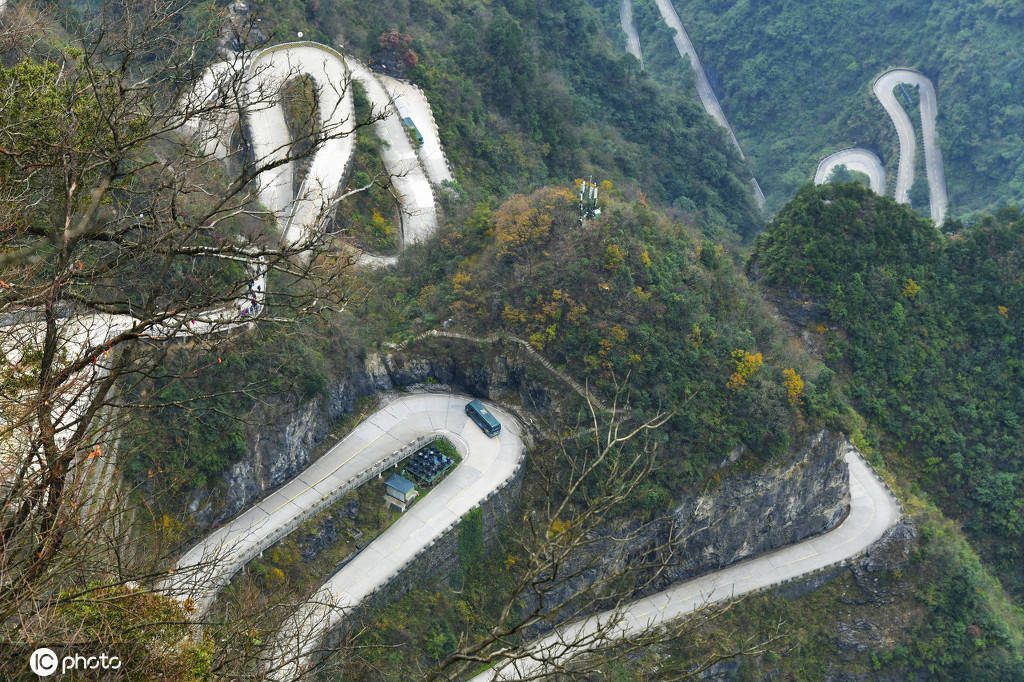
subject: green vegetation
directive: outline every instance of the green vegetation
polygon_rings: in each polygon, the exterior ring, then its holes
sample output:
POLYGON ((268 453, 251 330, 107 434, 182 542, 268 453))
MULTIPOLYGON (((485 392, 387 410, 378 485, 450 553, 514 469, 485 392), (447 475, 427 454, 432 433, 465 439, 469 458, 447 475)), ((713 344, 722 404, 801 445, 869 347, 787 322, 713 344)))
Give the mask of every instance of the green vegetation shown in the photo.
MULTIPOLYGON (((241 572, 235 576, 226 592, 219 597, 219 609, 228 614, 253 599, 253 590, 265 590, 269 593, 285 589, 294 600, 305 597, 335 571, 340 563, 367 545, 397 518, 384 504, 384 487, 381 481, 374 479, 368 483, 350 492, 306 521, 294 531, 264 551, 260 557, 248 563, 241 572), (357 509, 356 514, 346 514, 347 509, 357 509)), ((269 598, 276 600, 276 595, 269 598)))
POLYGON ((714 86, 745 150, 754 162, 771 211, 777 210, 811 177, 816 163, 826 154, 846 146, 866 146, 878 152, 889 169, 895 169, 899 149, 894 128, 869 88, 874 78, 889 67, 902 66, 918 69, 931 79, 937 88, 939 108, 938 131, 949 184, 951 215, 969 218, 1011 201, 1024 202, 1024 144, 1020 132, 1024 124, 1024 60, 1019 47, 1024 8, 1014 0, 978 0, 939 5, 921 0, 881 4, 866 0, 831 0, 809 3, 756 0, 675 1, 675 5, 702 58, 714 86))
MULTIPOLYGON (((367 189, 354 195, 347 201, 341 203, 335 217, 335 225, 342 235, 353 239, 356 246, 377 253, 394 253, 398 245, 398 218, 396 204, 388 187, 387 176, 380 154, 382 142, 371 125, 365 125, 357 129, 355 152, 351 165, 346 191, 363 188, 367 189)), ((381 114, 371 106, 360 83, 353 83, 356 120, 366 124, 381 114)))
POLYGON ((151 502, 174 515, 181 492, 218 483, 219 475, 250 450, 250 435, 262 417, 255 404, 258 398, 289 396, 301 403, 324 393, 329 370, 335 372, 347 361, 339 349, 345 348, 345 339, 337 329, 329 336, 323 334, 323 326, 312 320, 287 329, 278 323, 264 322, 239 337, 242 342, 229 348, 197 349, 186 347, 171 348, 162 367, 153 376, 133 387, 133 395, 147 408, 137 410, 132 429, 125 431, 123 468, 130 481, 147 486, 151 502))
MULTIPOLYGON (((76 649, 87 648, 93 656, 102 652, 121 658, 123 679, 144 682, 155 678, 188 682, 211 679, 213 675, 214 639, 208 632, 196 633, 190 637, 183 637, 179 624, 189 617, 189 606, 174 599, 152 593, 148 590, 119 585, 92 584, 85 589, 60 595, 62 600, 54 615, 56 622, 65 627, 63 644, 69 645, 71 653, 80 653, 76 649), (130 632, 132 636, 128 638, 123 635, 130 632)), ((25 670, 23 658, 17 666, 6 670, 25 670)))
POLYGON ((832 169, 826 181, 833 184, 851 182, 858 182, 866 187, 870 187, 870 179, 866 174, 852 170, 841 164, 832 169))
MULTIPOLYGON (((1019 597, 1024 591, 1024 477, 1021 473, 1024 219, 1011 208, 947 236, 913 213, 850 182, 857 174, 838 168, 829 187, 801 190, 758 241, 748 270, 781 292, 819 303, 820 315, 803 331, 826 348, 827 368, 786 337, 765 301, 739 272, 736 246, 760 227, 747 187, 748 169, 692 95, 692 82, 650 0, 633 3, 650 73, 621 51, 616 1, 421 0, 416 3, 255 3, 267 26, 290 39, 296 29, 365 57, 379 48, 379 35, 396 27, 412 36, 416 60, 405 59, 410 77, 427 92, 458 181, 443 195, 447 222, 433 241, 409 247, 397 268, 351 275, 353 299, 344 312, 287 323, 265 318, 231 338, 232 351, 197 344, 171 346, 160 368, 127 388, 128 402, 140 404, 119 445, 122 471, 144 500, 166 545, 176 546, 196 531, 175 516, 187 491, 217 486, 224 471, 248 453, 254 434, 274 414, 325 395, 328 384, 386 341, 403 341, 450 320, 459 332, 514 335, 608 402, 622 387, 636 417, 676 411, 655 439, 659 466, 618 510, 623 521, 649 520, 687 492, 716 485, 728 454, 742 453, 732 467, 748 472, 784 455, 801 436, 824 425, 851 433, 867 454, 875 447, 915 492, 924 490, 976 540, 983 564, 952 523, 925 504, 914 510, 922 544, 904 571, 883 576, 901 596, 888 607, 886 631, 902 633, 853 658, 851 666, 952 679, 1011 678, 1020 671, 1020 620, 989 568, 1019 597), (579 222, 571 178, 592 173, 601 177, 601 217, 579 222), (839 392, 847 391, 868 422, 860 424, 839 392)), ((796 4, 715 1, 683 13, 774 207, 789 197, 823 154, 854 140, 877 149, 895 169, 895 133, 869 91, 871 77, 892 63, 916 66, 935 79, 940 91, 940 126, 955 205, 963 216, 1024 193, 1019 58, 1007 59, 1024 13, 1004 0, 928 12, 913 0, 880 11, 864 2, 796 4), (856 32, 868 22, 884 49, 869 53, 856 32)), ((458 524, 458 584, 417 590, 369 620, 348 673, 355 680, 375 670, 405 680, 491 626, 521 555, 507 536, 485 546, 480 509, 458 524)), ((384 509, 379 486, 365 486, 311 520, 247 567, 218 603, 218 618, 245 607, 249 615, 309 591, 396 517, 384 509), (339 533, 315 552, 305 550, 330 527, 339 533), (355 500, 361 509, 354 520, 340 512, 355 500)), ((756 663, 789 679, 819 679, 834 656, 829 646, 854 579, 847 576, 796 604, 772 595, 753 598, 682 656, 653 651, 662 669, 685 673, 699 647, 726 636, 742 638, 774 617, 794 623, 789 654, 756 663)), ((360 130, 349 187, 372 186, 340 208, 335 224, 360 246, 388 253, 396 248, 394 206, 381 184, 380 141, 369 127, 360 130)), ((73 95, 58 88, 19 110, 17 88, 52 81, 55 66, 23 64, 3 70, 13 123, 46 144, 85 149, 108 141, 65 135, 46 116, 73 95)), ((153 622, 181 622, 183 614, 156 598, 109 588, 95 600, 65 602, 66 618, 86 631, 135 632, 134 616, 153 622)), ((185 258, 168 272, 168 298, 210 278, 245 281, 240 264, 192 267, 185 258)), ((217 630, 176 652, 166 676, 184 679, 208 674, 217 630)), ((297 78, 285 94, 292 132, 316 133, 310 81, 297 78)), ((243 230, 227 219, 196 242, 224 240, 243 230)), ((228 647, 248 651, 266 632, 233 633, 228 647)), ((140 259, 124 271, 151 284, 153 265, 140 259)), ((571 428, 578 415, 571 405, 544 427, 571 428)), ((525 480, 523 505, 535 506, 537 487, 525 480)), ((187 21, 215 14, 213 3, 201 3, 187 21)), ((364 92, 355 88, 357 114, 370 115, 364 92)), ((919 179, 910 195, 920 209, 926 187, 919 179)), ((290 295, 289 285, 274 281, 271 298, 290 295)), ((624 664, 613 672, 624 680, 641 675, 624 664)), ((267 632, 280 621, 282 606, 263 622, 267 632)), ((459 357, 464 363, 486 356, 478 347, 459 357)), ((539 458, 556 451, 544 441, 539 458)))
POLYGON ((1024 221, 1017 209, 1006 209, 969 229, 945 235, 906 208, 855 185, 834 185, 817 188, 805 187, 759 238, 749 267, 765 284, 812 298, 824 308, 819 330, 825 335, 829 365, 846 380, 848 392, 862 414, 879 430, 871 435, 890 456, 890 465, 934 494, 939 505, 964 523, 968 534, 1017 598, 1024 594, 1024 577, 1019 560, 1024 544, 1024 478, 1021 474, 1024 401, 1021 359, 1024 354, 1024 283, 1020 280, 1024 255, 1024 221))
POLYGON ((747 188, 748 170, 693 96, 656 83, 607 37, 601 13, 584 1, 506 3, 427 0, 413 13, 390 3, 362 5, 329 2, 318 6, 312 26, 303 4, 291 1, 259 5, 264 27, 271 27, 285 40, 300 30, 328 44, 341 44, 364 59, 379 49, 378 37, 396 27, 411 35, 419 64, 409 69, 409 78, 423 88, 433 107, 445 149, 458 179, 474 200, 500 198, 553 182, 562 182, 595 170, 633 191, 641 188, 650 198, 690 216, 687 220, 721 237, 726 234, 752 236, 761 225, 747 188))
POLYGON ((459 522, 457 539, 459 564, 464 581, 475 568, 483 555, 482 510, 478 507, 465 514, 459 522))
POLYGON ((601 217, 579 226, 572 191, 548 187, 528 196, 515 196, 493 211, 481 206, 461 232, 446 238, 463 258, 446 283, 426 285, 411 302, 421 310, 447 306, 448 315, 482 336, 497 329, 526 340, 546 357, 608 398, 620 384, 629 387, 631 407, 646 415, 685 404, 659 437, 671 445, 671 464, 658 470, 652 483, 674 492, 698 481, 732 449, 741 444, 760 462, 783 454, 799 431, 826 422, 839 425, 843 413, 823 376, 785 344, 762 302, 730 265, 730 256, 721 245, 695 240, 687 231, 639 203, 625 203, 606 183, 601 217), (785 369, 814 379, 806 383, 802 408, 789 399, 785 369))

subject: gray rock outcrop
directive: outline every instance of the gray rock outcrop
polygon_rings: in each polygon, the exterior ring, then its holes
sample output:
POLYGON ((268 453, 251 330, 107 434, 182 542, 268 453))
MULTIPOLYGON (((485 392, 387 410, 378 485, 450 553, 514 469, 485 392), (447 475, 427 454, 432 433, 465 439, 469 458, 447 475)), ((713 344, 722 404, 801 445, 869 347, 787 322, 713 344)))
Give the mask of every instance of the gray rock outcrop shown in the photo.
MULTIPOLYGON (((843 456, 849 444, 845 437, 822 430, 810 437, 789 462, 754 473, 734 475, 723 479, 716 489, 685 497, 668 517, 643 524, 636 523, 594 531, 588 552, 579 554, 562 575, 581 574, 577 577, 557 582, 549 601, 557 603, 603 577, 646 565, 661 567, 660 573, 652 580, 653 570, 638 571, 633 577, 636 597, 652 593, 679 582, 834 528, 845 516, 849 507, 848 470, 843 456)), ((596 605, 601 608, 613 607, 613 603, 596 605)))
POLYGON ((381 392, 409 387, 456 391, 488 399, 507 399, 533 410, 552 410, 552 399, 542 383, 528 376, 527 364, 518 352, 483 352, 462 341, 433 340, 428 343, 432 352, 422 354, 371 354, 363 361, 356 361, 351 371, 329 382, 323 394, 304 402, 295 397, 286 397, 257 409, 250 420, 261 427, 251 430, 247 456, 231 465, 223 474, 215 492, 198 488, 189 495, 188 508, 198 525, 197 534, 209 526, 230 518, 299 473, 310 463, 312 455, 327 436, 331 425, 353 410, 356 400, 381 392))

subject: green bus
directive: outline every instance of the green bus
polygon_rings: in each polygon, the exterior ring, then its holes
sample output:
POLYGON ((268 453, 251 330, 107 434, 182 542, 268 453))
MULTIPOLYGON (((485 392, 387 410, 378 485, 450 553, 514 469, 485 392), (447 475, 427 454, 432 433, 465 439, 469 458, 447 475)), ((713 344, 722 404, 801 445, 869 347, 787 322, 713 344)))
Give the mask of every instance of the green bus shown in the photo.
POLYGON ((501 424, 483 403, 478 400, 473 400, 467 404, 465 410, 466 414, 490 437, 495 437, 501 432, 501 424))

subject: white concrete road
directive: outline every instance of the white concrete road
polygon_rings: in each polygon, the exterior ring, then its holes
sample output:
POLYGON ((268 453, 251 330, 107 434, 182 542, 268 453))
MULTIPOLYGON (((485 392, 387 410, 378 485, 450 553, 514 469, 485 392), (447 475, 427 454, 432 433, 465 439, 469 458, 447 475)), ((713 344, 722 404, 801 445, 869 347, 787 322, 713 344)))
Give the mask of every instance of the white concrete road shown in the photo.
POLYGON ((527 651, 536 658, 525 658, 512 664, 501 664, 473 678, 473 682, 497 680, 515 680, 544 673, 548 670, 536 659, 567 661, 575 654, 573 644, 592 638, 604 627, 607 631, 601 634, 601 640, 633 637, 645 631, 694 612, 706 605, 740 596, 831 565, 862 553, 900 519, 899 506, 886 487, 882 485, 858 453, 850 447, 845 457, 849 468, 851 507, 847 518, 832 531, 674 586, 666 590, 631 603, 618 612, 605 612, 570 624, 529 646, 527 651))
POLYGON ((921 73, 907 69, 892 69, 879 76, 872 85, 873 92, 891 118, 896 128, 900 147, 899 166, 894 197, 899 203, 907 203, 909 191, 914 181, 916 153, 916 138, 913 124, 894 93, 894 88, 901 83, 919 87, 920 113, 924 146, 926 173, 929 185, 931 218, 938 225, 944 221, 948 201, 941 152, 938 145, 936 124, 937 110, 937 99, 933 83, 921 73))
MULTIPOLYGON (((948 199, 942 158, 938 143, 936 123, 937 101, 934 86, 928 78, 916 71, 901 68, 887 71, 874 80, 872 91, 890 117, 897 132, 900 151, 894 197, 898 203, 908 203, 910 190, 915 179, 916 170, 916 136, 913 123, 893 91, 900 83, 918 87, 926 170, 930 200, 930 216, 937 226, 944 222, 948 204, 948 199)), ((871 189, 878 194, 886 193, 885 171, 877 154, 862 148, 853 148, 836 152, 819 162, 814 178, 815 184, 823 184, 834 167, 842 164, 851 169, 866 173, 871 180, 871 189)))
MULTIPOLYGON (((732 142, 743 158, 745 157, 733 130, 726 117, 714 92, 711 87, 702 64, 671 0, 655 0, 662 17, 666 24, 675 31, 674 42, 681 57, 688 59, 694 73, 698 95, 707 113, 717 120, 727 131, 732 142)), ((756 178, 751 178, 752 191, 759 208, 763 211, 765 204, 765 198, 756 178)))
MULTIPOLYGON (((522 458, 522 446, 516 421, 498 408, 493 408, 503 426, 501 437, 489 440, 463 413, 469 397, 423 393, 396 398, 359 424, 352 432, 292 480, 197 543, 177 561, 172 574, 159 586, 165 593, 194 601, 197 619, 207 611, 219 591, 243 565, 292 530, 312 512, 322 508, 362 482, 367 471, 372 476, 412 442, 435 433, 449 436, 465 460, 440 486, 403 516, 402 521, 391 528, 350 564, 367 573, 363 580, 346 588, 361 599, 366 592, 387 579, 396 567, 415 554, 421 545, 407 537, 411 531, 426 542, 501 483, 522 458), (398 544, 388 540, 397 534, 403 538, 398 544)), ((323 589, 333 589, 331 581, 323 589)))
POLYGON ((643 57, 639 39, 633 20, 631 4, 631 0, 622 0, 620 7, 620 23, 627 40, 627 51, 635 57, 640 63, 642 70, 644 67, 643 57))
POLYGON ((431 183, 436 186, 440 186, 446 181, 454 181, 453 176, 441 143, 438 129, 431 106, 420 88, 408 81, 399 79, 383 74, 376 74, 393 101, 400 118, 410 118, 423 138, 423 143, 416 152, 431 183))
POLYGON ((502 424, 501 434, 495 438, 488 438, 463 412, 469 398, 456 395, 412 395, 391 403, 372 417, 378 426, 400 434, 399 439, 430 433, 445 435, 456 447, 464 460, 443 481, 416 503, 347 565, 327 580, 284 625, 274 643, 271 675, 276 679, 295 679, 308 664, 308 654, 319 647, 324 636, 344 618, 347 612, 402 570, 407 563, 439 537, 456 525, 463 516, 513 477, 522 463, 524 452, 518 423, 511 415, 492 405, 488 405, 502 424))
POLYGON ((279 163, 288 157, 291 142, 280 94, 285 82, 299 75, 309 75, 315 83, 321 130, 324 141, 312 159, 297 195, 293 192, 295 163, 288 161, 257 176, 260 199, 278 218, 283 240, 292 245, 314 238, 317 226, 323 222, 340 188, 348 162, 354 151, 355 126, 353 96, 347 67, 342 55, 321 45, 300 43, 274 46, 258 53, 249 69, 254 76, 246 81, 248 101, 248 120, 254 157, 264 163, 279 163))
MULTIPOLYGON (((275 215, 286 243, 297 244, 314 236, 340 194, 342 181, 353 156, 355 139, 351 80, 360 82, 380 119, 373 126, 385 144, 380 156, 394 188, 401 215, 401 244, 413 243, 427 238, 436 228, 438 220, 432 185, 452 179, 429 104, 421 92, 411 84, 377 75, 358 60, 316 43, 299 42, 276 45, 257 53, 249 64, 223 62, 210 66, 187 101, 192 105, 216 102, 222 88, 244 69, 244 109, 256 162, 274 166, 256 176, 257 191, 260 201, 275 215), (316 83, 322 133, 329 138, 313 158, 297 195, 294 191, 295 164, 286 160, 291 143, 280 98, 280 87, 292 77, 308 74, 316 83), (425 139, 419 152, 414 150, 400 118, 405 114, 412 118, 425 139)), ((215 111, 182 123, 185 128, 195 134, 204 151, 219 159, 228 156, 230 137, 238 118, 215 111)))
POLYGON ((869 150, 862 148, 851 148, 836 152, 826 157, 819 163, 814 176, 814 183, 818 185, 826 183, 833 169, 839 166, 844 166, 849 170, 863 173, 868 176, 871 190, 878 194, 883 195, 886 190, 886 175, 883 163, 879 157, 869 150))
POLYGON ((364 86, 368 98, 378 110, 387 114, 375 123, 375 130, 386 146, 381 151, 381 158, 389 174, 400 204, 402 219, 402 244, 421 242, 437 228, 437 214, 431 186, 417 154, 413 148, 400 117, 383 85, 370 69, 357 60, 348 58, 347 63, 354 78, 364 86))

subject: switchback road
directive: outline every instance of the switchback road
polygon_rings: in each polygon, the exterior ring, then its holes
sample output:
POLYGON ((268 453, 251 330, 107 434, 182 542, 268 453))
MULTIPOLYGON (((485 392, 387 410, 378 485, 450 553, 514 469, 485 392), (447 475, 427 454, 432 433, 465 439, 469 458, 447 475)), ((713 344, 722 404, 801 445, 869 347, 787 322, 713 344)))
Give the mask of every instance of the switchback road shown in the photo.
POLYGON ((872 90, 892 120, 897 132, 900 148, 899 167, 894 195, 897 202, 907 203, 909 191, 914 181, 916 154, 916 138, 913 124, 894 93, 894 88, 901 83, 918 87, 926 172, 929 186, 931 218, 938 225, 944 221, 948 201, 941 152, 938 145, 936 125, 937 109, 937 99, 933 83, 920 72, 907 69, 892 69, 879 76, 872 85, 872 90))
MULTIPOLYGON (((872 91, 890 117, 896 129, 899 142, 899 158, 894 197, 898 203, 908 203, 910 190, 915 178, 917 145, 914 124, 894 93, 894 87, 903 84, 919 87, 919 106, 924 146, 926 175, 929 187, 930 217, 937 226, 944 222, 948 204, 948 199, 942 158, 936 129, 937 101, 934 87, 929 79, 917 71, 901 68, 889 70, 876 78, 872 85, 872 91)), ((863 172, 869 176, 871 189, 878 194, 886 193, 885 171, 881 161, 875 153, 863 148, 849 148, 832 154, 819 163, 814 178, 815 184, 824 184, 834 167, 845 165, 852 170, 863 172)))
POLYGON ((814 183, 820 185, 826 182, 834 169, 840 166, 844 166, 853 171, 861 172, 868 176, 872 191, 878 194, 884 194, 886 190, 886 175, 883 163, 876 154, 866 149, 860 148, 850 148, 833 153, 819 162, 814 178, 814 183))
POLYGON ((666 590, 630 603, 618 612, 604 612, 567 625, 529 646, 527 656, 510 664, 501 664, 473 678, 472 682, 488 682, 494 680, 516 680, 541 674, 549 670, 541 661, 557 661, 563 663, 574 655, 576 647, 606 627, 607 639, 628 638, 694 612, 707 605, 741 596, 832 565, 862 553, 900 519, 900 508, 897 501, 855 450, 851 446, 845 456, 849 468, 850 488, 850 512, 844 521, 832 531, 673 586, 666 590))
POLYGON ((163 592, 192 600, 196 607, 196 617, 201 617, 237 570, 313 514, 356 487, 392 466, 437 434, 450 438, 464 460, 437 488, 406 512, 404 516, 343 570, 344 576, 332 578, 322 589, 338 595, 338 613, 325 614, 328 622, 336 622, 341 612, 391 576, 393 569, 414 556, 426 543, 503 482, 518 465, 524 452, 516 420, 500 409, 489 405, 504 426, 499 437, 490 440, 465 414, 464 409, 470 398, 452 395, 423 393, 394 399, 360 424, 347 436, 289 482, 201 540, 178 560, 171 576, 160 585, 163 592), (367 574, 353 583, 348 576, 361 569, 367 574), (424 539, 421 544, 410 533, 424 539))

